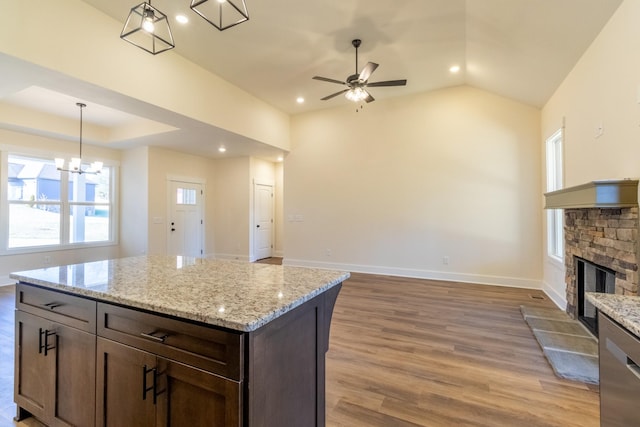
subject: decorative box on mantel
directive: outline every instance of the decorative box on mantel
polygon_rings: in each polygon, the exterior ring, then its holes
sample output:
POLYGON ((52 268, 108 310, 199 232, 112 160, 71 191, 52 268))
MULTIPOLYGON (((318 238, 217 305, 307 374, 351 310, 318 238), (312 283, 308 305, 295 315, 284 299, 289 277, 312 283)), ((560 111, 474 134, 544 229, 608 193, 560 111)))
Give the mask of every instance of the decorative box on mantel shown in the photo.
POLYGON ((615 272, 615 293, 625 295, 638 295, 638 265, 639 255, 638 180, 625 179, 596 181, 581 185, 550 192, 545 194, 545 209, 564 209, 565 272, 567 313, 574 318, 579 316, 579 301, 576 266, 576 257, 604 267, 615 272))

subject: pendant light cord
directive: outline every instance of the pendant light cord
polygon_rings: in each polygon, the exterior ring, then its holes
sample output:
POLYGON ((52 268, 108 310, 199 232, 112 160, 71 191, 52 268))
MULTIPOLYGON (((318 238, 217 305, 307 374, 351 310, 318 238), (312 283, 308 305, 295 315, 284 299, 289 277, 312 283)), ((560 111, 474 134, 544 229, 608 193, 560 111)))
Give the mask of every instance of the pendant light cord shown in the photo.
MULTIPOLYGON (((82 160, 82 145, 83 125, 83 108, 87 105, 83 103, 76 103, 77 106, 80 107, 80 125, 79 146, 79 156, 81 162, 82 160)), ((81 163, 80 166, 78 167, 81 167, 81 163)))

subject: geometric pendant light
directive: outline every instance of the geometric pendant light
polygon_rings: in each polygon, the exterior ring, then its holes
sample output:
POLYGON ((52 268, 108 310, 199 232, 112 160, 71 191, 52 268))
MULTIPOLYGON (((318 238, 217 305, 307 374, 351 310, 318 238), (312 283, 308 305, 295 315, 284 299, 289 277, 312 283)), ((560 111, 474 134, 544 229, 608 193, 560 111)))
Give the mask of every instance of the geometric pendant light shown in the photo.
POLYGON ((219 30, 222 31, 246 21, 249 20, 247 8, 244 0, 191 0, 190 8, 219 30))
POLYGON ((174 48, 175 45, 168 20, 166 15, 151 5, 151 0, 144 2, 132 8, 123 29, 120 37, 138 47, 154 55, 165 51, 174 48))

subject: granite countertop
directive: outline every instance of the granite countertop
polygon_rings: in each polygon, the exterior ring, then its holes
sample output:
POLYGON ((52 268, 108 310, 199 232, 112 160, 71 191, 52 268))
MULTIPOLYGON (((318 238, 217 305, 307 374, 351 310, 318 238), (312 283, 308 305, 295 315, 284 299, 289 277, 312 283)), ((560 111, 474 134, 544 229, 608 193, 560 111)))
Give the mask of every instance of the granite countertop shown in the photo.
POLYGON ((640 338, 640 297, 611 294, 587 292, 586 295, 588 300, 600 311, 619 323, 635 335, 640 338))
POLYGON ((107 302, 111 302, 245 332, 254 330, 349 278, 349 273, 336 271, 177 256, 164 256, 152 255, 100 261, 11 273, 10 277, 17 280, 107 302))

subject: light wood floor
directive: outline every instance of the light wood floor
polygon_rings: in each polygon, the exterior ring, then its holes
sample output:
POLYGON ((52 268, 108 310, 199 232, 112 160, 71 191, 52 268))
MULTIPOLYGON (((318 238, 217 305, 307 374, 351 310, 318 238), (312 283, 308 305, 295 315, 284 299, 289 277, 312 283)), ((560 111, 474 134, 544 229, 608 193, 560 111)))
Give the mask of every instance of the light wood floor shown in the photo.
MULTIPOLYGON (((359 274, 352 274, 352 278, 345 282, 335 307, 331 332, 330 350, 327 354, 327 427, 405 427, 409 426, 540 427, 595 427, 599 425, 599 397, 597 387, 556 378, 519 312, 520 304, 555 307, 548 299, 540 300, 530 297, 544 295, 538 291, 359 274)), ((0 287, 0 427, 33 426, 33 423, 14 423, 15 407, 12 402, 13 362, 13 325, 14 287, 0 287)))
POLYGON ((330 347, 327 357, 327 426, 334 427, 482 426, 529 427, 555 426, 560 427, 599 427, 599 396, 597 387, 560 379, 555 376, 519 311, 520 304, 556 308, 551 301, 530 298, 544 295, 540 291, 358 274, 353 274, 345 283, 336 303, 332 325, 330 347))

